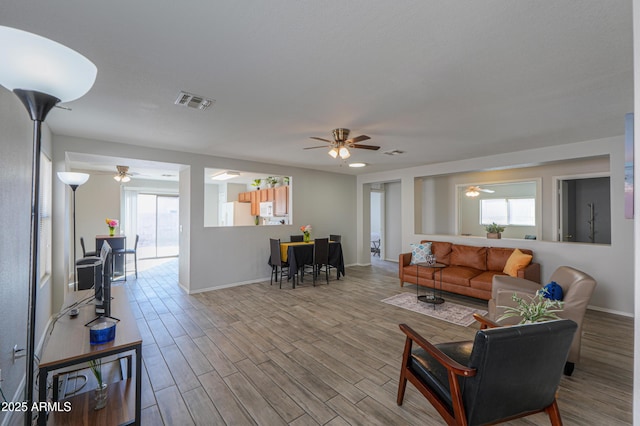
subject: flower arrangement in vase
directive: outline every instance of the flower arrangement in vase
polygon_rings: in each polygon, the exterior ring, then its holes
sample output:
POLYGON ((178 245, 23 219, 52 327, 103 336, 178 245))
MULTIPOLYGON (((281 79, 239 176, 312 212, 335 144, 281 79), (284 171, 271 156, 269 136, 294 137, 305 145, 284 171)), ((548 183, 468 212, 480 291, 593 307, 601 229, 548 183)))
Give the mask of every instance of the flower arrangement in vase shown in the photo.
POLYGON ((304 242, 310 242, 310 233, 312 229, 311 225, 305 225, 300 227, 300 230, 303 232, 304 242))
POLYGON ((119 221, 115 219, 111 219, 107 218, 106 219, 105 221, 109 228, 109 236, 114 236, 115 234, 115 228, 119 226, 119 221))

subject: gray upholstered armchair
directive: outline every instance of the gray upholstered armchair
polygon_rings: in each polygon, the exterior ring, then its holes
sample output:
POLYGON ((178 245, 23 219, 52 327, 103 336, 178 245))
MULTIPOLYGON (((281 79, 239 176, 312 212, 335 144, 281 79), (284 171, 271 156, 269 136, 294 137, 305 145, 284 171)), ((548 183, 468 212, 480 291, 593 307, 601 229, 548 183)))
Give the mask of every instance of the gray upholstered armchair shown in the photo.
MULTIPOLYGON (((579 326, 574 337, 565 368, 565 375, 572 375, 575 364, 579 360, 581 343, 582 324, 586 309, 597 282, 588 274, 568 266, 559 266, 551 276, 549 281, 554 281, 562 287, 564 296, 563 300, 564 304, 562 312, 558 313, 558 317, 572 320, 579 326)), ((523 279, 506 276, 493 276, 492 298, 488 301, 489 319, 495 322, 504 313, 504 309, 499 306, 516 306, 511 297, 515 293, 522 295, 532 295, 542 287, 539 283, 523 279)), ((520 317, 511 317, 499 322, 503 325, 515 324, 520 321, 520 317)))

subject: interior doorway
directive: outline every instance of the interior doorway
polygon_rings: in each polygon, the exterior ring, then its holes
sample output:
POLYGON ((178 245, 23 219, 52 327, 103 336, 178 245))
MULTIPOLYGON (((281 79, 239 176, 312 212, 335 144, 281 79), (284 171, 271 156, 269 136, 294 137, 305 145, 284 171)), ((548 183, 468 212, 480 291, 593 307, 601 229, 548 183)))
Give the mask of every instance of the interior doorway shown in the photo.
POLYGON ((383 259, 384 245, 383 233, 384 229, 383 225, 384 221, 384 192, 378 187, 372 187, 370 198, 370 206, 371 246, 371 253, 372 261, 383 259))
POLYGON ((610 176, 594 176, 577 178, 568 177, 558 178, 558 237, 558 241, 605 244, 611 244, 611 216, 610 193, 610 176))

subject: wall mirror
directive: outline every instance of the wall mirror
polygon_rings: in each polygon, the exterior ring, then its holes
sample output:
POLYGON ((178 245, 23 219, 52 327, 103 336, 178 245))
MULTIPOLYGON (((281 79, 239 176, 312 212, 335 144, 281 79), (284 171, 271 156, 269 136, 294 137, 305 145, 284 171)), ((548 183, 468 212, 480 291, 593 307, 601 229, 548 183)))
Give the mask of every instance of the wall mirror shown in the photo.
POLYGON ((204 201, 204 227, 257 226, 284 225, 292 223, 291 206, 291 176, 271 175, 263 173, 248 172, 233 170, 205 168, 204 201))

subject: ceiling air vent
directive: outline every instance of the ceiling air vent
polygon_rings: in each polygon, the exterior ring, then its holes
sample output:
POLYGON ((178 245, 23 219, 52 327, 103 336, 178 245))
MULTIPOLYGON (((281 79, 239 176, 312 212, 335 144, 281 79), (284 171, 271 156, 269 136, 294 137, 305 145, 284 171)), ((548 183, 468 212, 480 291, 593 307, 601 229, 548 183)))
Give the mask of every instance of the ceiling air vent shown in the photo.
POLYGON ((215 100, 206 98, 186 92, 180 92, 175 102, 176 105, 182 106, 195 109, 205 110, 215 103, 215 100))
POLYGON ((393 150, 385 151, 384 154, 392 156, 396 155, 400 155, 405 153, 405 151, 395 149, 393 150))

